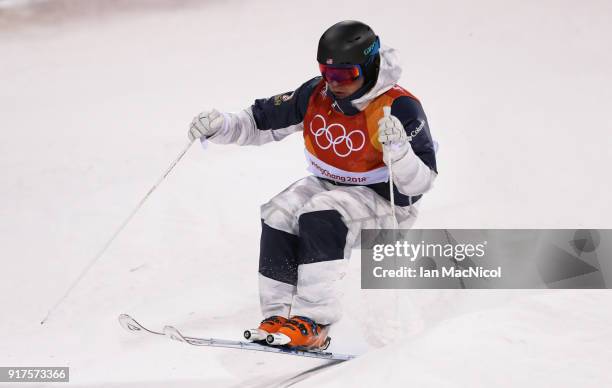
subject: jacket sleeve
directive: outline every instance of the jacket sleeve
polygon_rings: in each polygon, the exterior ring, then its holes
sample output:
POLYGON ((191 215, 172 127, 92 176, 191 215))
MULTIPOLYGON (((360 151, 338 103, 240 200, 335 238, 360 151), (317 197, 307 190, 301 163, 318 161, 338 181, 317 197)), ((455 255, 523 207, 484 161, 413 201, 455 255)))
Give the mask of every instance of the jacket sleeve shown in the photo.
POLYGON ((409 137, 411 146, 401 158, 393 162, 393 169, 395 184, 400 193, 411 196, 423 194, 431 188, 437 175, 437 168, 434 144, 430 132, 426 116, 421 105, 417 100, 407 96, 403 96, 394 100, 390 113, 401 121, 409 137))
POLYGON ((310 96, 322 77, 316 77, 303 84, 294 91, 276 95, 270 98, 258 99, 249 107, 238 113, 223 113, 225 119, 223 128, 209 138, 212 142, 220 144, 255 145, 260 145, 274 141, 278 141, 293 133, 303 130, 303 121, 307 108, 310 96))

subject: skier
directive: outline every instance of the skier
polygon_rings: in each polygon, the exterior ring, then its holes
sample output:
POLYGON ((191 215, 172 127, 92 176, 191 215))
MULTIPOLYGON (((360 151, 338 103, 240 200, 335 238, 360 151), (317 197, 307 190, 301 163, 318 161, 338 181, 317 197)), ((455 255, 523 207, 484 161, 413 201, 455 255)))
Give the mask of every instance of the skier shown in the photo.
POLYGON ((342 316, 337 287, 345 272, 345 266, 361 229, 392 228, 398 223, 401 228, 410 228, 417 217, 417 206, 422 194, 429 190, 437 175, 434 147, 425 114, 418 99, 396 83, 402 74, 395 50, 380 44, 379 38, 368 25, 357 21, 342 21, 328 28, 319 40, 317 56, 321 75, 304 83, 294 91, 255 101, 253 105, 237 113, 227 113, 212 109, 204 111, 194 118, 189 131, 189 138, 221 144, 257 145, 280 140, 295 132, 303 131, 308 169, 313 175, 298 180, 261 207, 262 226, 259 265, 259 282, 261 309, 265 318, 257 328, 245 331, 246 339, 309 349, 324 349, 329 345, 328 328, 342 316), (389 189, 389 164, 394 178, 393 194, 389 189), (395 201, 395 220, 391 207, 391 194, 395 201))

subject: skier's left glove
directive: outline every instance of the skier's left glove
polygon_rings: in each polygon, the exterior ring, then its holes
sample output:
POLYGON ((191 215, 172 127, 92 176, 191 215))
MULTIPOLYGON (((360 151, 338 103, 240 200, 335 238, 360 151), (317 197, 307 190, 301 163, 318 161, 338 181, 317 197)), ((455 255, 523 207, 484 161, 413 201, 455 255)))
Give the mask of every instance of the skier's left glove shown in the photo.
POLYGON ((384 145, 385 161, 386 163, 389 157, 394 161, 401 159, 411 148, 406 131, 398 118, 392 115, 386 115, 378 121, 378 139, 380 143, 384 145))

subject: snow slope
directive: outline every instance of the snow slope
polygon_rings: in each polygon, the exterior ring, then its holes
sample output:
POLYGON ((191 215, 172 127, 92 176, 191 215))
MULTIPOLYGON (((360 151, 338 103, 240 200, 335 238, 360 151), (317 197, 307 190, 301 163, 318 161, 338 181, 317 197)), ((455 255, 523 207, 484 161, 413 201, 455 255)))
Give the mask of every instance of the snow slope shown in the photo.
MULTIPOLYGON (((0 175, 0 304, 5 311, 0 320, 0 366, 70 365, 72 386, 151 387, 269 387, 324 362, 216 349, 197 349, 124 333, 115 322, 118 314, 126 311, 154 328, 171 322, 188 333, 237 337, 245 325, 259 321, 256 281, 260 204, 306 173, 299 135, 261 148, 218 147, 193 148, 110 249, 44 327, 38 323, 185 144, 188 123, 204 106, 237 111, 255 99, 290 90, 316 73, 316 43, 323 30, 338 20, 352 18, 367 21, 387 44, 399 49, 405 65, 402 84, 422 99, 438 143, 440 176, 434 190, 423 200, 418 227, 457 228, 609 228, 612 211, 609 205, 612 120, 607 111, 612 91, 609 17, 612 9, 609 2, 415 1, 368 2, 184 1, 58 2, 0 2, 0 175)), ((611 383, 606 368, 609 355, 612 298, 607 291, 360 291, 357 256, 346 284, 346 318, 335 328, 333 350, 368 354, 300 382, 304 386, 406 386, 517 386, 604 386, 611 383), (398 294, 404 339, 391 346, 375 350, 389 339, 372 328, 387 327, 398 294)))

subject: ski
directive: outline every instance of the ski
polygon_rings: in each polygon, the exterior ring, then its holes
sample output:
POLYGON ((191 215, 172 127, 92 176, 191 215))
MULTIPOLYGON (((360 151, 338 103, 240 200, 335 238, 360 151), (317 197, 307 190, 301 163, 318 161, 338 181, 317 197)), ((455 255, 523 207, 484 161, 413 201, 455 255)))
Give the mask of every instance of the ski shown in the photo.
POLYGON ((162 332, 158 332, 148 329, 143 326, 133 318, 127 314, 120 314, 118 318, 120 324, 125 330, 133 332, 134 331, 139 331, 148 332, 148 333, 162 336, 166 335, 162 332))
POLYGON ((355 358, 355 355, 337 353, 322 351, 315 351, 299 349, 282 346, 269 346, 254 342, 250 342, 231 340, 212 338, 205 338, 185 336, 176 328, 172 326, 165 326, 162 332, 151 330, 142 325, 129 315, 122 313, 119 317, 119 322, 122 327, 128 331, 133 332, 142 332, 164 337, 194 346, 203 346, 228 348, 275 353, 297 356, 340 361, 346 361, 355 358))

